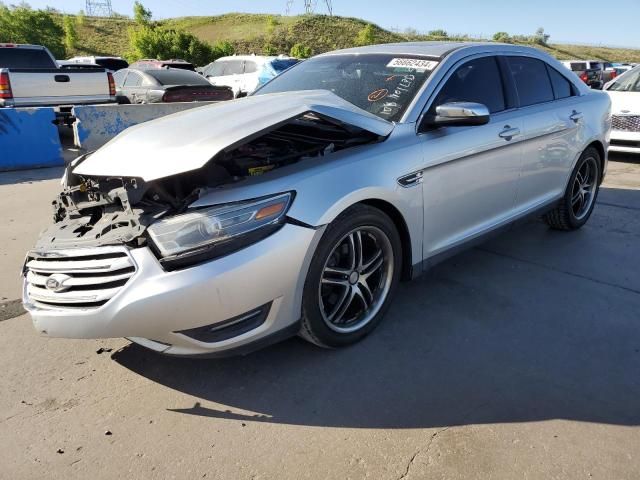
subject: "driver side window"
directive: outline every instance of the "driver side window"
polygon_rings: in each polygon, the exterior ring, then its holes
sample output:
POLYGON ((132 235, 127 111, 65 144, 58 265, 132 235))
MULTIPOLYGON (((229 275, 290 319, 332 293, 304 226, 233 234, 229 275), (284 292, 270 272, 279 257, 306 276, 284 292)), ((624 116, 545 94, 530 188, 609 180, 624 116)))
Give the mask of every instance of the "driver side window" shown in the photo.
POLYGON ((473 102, 485 105, 491 114, 505 110, 505 100, 503 83, 499 68, 495 57, 482 57, 468 62, 459 67, 449 78, 444 86, 438 94, 430 109, 430 114, 435 114, 436 107, 445 103, 456 102, 473 102))

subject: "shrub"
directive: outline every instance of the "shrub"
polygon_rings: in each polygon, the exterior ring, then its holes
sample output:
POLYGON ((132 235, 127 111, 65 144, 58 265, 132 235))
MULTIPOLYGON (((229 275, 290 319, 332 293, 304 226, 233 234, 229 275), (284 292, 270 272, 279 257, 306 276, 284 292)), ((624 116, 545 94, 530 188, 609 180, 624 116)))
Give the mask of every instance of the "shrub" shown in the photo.
POLYGON ((291 57, 303 59, 309 58, 313 53, 312 49, 300 43, 295 43, 292 47, 289 53, 291 57))
POLYGON ((357 45, 361 46, 374 44, 376 41, 376 37, 374 29, 371 24, 368 24, 360 30, 357 35, 355 40, 357 45))
POLYGON ((65 15, 63 19, 64 41, 67 53, 76 48, 78 37, 76 29, 76 25, 75 20, 71 16, 65 15))

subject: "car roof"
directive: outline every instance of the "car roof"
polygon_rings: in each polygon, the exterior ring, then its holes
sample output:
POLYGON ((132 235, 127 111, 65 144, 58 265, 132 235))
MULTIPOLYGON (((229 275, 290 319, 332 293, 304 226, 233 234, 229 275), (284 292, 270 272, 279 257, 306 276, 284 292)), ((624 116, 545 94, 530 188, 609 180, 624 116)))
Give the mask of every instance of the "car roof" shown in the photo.
POLYGON ((492 42, 454 42, 426 41, 424 42, 405 42, 373 45, 343 49, 325 53, 318 56, 326 56, 340 54, 372 54, 376 53, 387 54, 417 55, 431 57, 441 59, 455 51, 465 49, 472 49, 485 51, 489 51, 493 50, 498 51, 513 50, 514 52, 539 51, 532 47, 502 43, 492 42))

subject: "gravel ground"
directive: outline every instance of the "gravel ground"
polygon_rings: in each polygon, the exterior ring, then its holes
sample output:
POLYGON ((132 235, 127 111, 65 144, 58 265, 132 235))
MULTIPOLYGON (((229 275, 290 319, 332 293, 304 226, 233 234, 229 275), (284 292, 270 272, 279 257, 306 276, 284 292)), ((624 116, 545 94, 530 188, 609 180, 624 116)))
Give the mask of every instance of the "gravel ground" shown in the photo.
POLYGON ((50 217, 50 201, 58 187, 59 169, 0 174, 0 196, 3 200, 0 266, 0 392, 0 478, 100 479, 104 478, 375 479, 469 478, 638 479, 640 466, 640 164, 631 158, 615 157, 591 221, 578 233, 553 232, 536 220, 442 264, 417 281, 402 285, 383 325, 364 342, 344 350, 324 352, 295 338, 246 357, 205 361, 165 358, 121 340, 87 341, 42 338, 35 333, 27 315, 18 315, 20 288, 18 273, 25 253, 50 217))

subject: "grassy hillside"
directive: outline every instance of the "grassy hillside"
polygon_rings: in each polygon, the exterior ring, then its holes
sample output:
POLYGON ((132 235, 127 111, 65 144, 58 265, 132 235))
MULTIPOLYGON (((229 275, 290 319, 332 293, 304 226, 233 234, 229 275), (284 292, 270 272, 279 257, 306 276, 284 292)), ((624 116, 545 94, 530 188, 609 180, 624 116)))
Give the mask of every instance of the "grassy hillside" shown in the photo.
MULTIPOLYGON (((237 53, 262 53, 265 45, 269 45, 279 52, 287 54, 293 44, 301 43, 312 48, 315 54, 339 48, 354 46, 358 34, 368 23, 361 19, 321 15, 285 16, 273 15, 232 13, 218 16, 184 17, 161 21, 161 25, 172 28, 185 30, 208 42, 227 41, 233 44, 237 53)), ((129 18, 106 18, 86 17, 84 25, 78 28, 79 42, 73 54, 127 55, 128 47, 128 28, 134 24, 129 18)), ((552 44, 546 47, 539 47, 560 59, 600 59, 610 61, 640 62, 640 49, 626 49, 573 45, 552 44)), ((373 24, 373 29, 376 43, 384 43, 404 41, 410 39, 404 35, 388 31, 373 24)), ((412 35, 410 40, 435 40, 425 35, 412 35)), ((475 40, 470 38, 462 37, 458 39, 475 40)))

